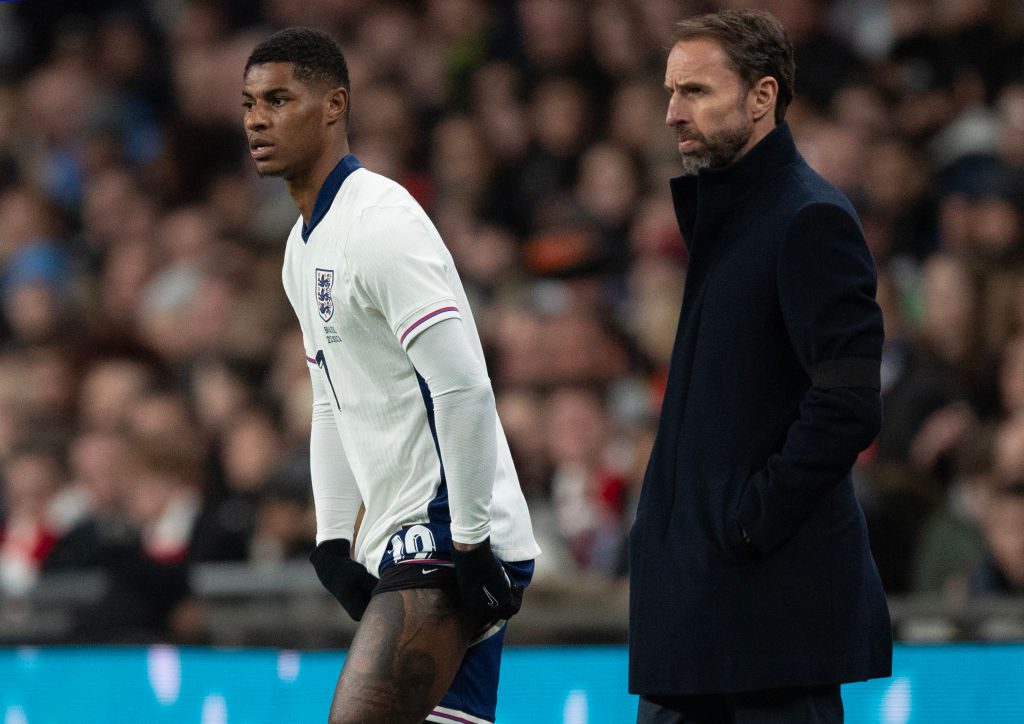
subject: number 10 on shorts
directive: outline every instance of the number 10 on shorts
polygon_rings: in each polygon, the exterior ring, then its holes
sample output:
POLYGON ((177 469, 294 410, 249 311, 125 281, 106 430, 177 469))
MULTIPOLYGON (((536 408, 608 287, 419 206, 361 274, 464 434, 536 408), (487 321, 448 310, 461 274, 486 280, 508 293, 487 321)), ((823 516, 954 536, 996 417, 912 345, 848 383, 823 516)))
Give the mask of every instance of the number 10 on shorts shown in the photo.
POLYGON ((422 554, 428 554, 436 551, 436 543, 432 532, 424 525, 413 525, 404 531, 394 534, 390 541, 390 552, 393 561, 398 562, 407 557, 426 557, 422 554))

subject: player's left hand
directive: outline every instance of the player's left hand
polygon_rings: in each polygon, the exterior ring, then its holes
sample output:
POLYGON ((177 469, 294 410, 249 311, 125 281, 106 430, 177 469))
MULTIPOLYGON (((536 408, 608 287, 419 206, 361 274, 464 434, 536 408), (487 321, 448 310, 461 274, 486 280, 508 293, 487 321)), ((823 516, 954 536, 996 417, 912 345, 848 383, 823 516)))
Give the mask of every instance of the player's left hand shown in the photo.
POLYGON ((493 553, 488 538, 471 550, 459 550, 453 547, 452 554, 461 601, 464 607, 483 618, 496 619, 508 619, 520 610, 522 602, 522 587, 511 582, 503 566, 493 553))

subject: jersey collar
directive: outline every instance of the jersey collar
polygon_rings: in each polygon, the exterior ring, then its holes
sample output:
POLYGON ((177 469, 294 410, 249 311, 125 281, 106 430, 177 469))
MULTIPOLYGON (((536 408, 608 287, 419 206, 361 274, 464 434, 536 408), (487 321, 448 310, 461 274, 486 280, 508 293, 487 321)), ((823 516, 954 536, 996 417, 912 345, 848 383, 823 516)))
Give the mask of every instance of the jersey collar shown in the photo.
POLYGON ((309 224, 303 223, 301 234, 304 243, 308 241, 310 235, 329 210, 335 198, 343 183, 350 174, 363 166, 352 153, 344 156, 329 174, 318 193, 309 224))

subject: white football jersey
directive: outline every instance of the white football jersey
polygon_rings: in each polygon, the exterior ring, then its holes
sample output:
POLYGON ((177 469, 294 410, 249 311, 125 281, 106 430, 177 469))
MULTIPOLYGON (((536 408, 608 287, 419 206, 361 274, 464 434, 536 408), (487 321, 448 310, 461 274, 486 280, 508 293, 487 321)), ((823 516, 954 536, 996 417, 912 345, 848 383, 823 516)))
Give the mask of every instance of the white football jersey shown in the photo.
MULTIPOLYGON (((470 308, 452 258, 427 214, 401 185, 365 169, 350 155, 343 159, 324 183, 307 229, 300 218, 289 235, 283 268, 283 285, 301 325, 307 362, 317 368, 334 404, 333 411, 343 446, 365 508, 352 556, 374 574, 385 555, 393 556, 394 533, 409 525, 428 524, 436 537, 450 522, 446 489, 432 422, 430 393, 405 352, 419 333, 442 320, 459 319, 482 364, 484 356, 470 308)), ((507 561, 531 560, 540 554, 500 420, 497 424, 497 463, 491 503, 491 543, 496 555, 507 561)), ((403 554, 428 554, 421 536, 407 536, 403 554)))

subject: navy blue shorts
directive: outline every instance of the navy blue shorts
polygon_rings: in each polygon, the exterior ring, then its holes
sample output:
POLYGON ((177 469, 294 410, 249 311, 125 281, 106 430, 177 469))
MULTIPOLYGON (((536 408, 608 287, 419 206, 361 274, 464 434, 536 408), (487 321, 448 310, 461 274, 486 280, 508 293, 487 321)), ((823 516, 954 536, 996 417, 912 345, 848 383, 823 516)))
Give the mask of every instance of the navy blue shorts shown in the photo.
MULTIPOLYGON (((501 655, 507 621, 499 620, 487 626, 470 645, 449 689, 425 721, 443 724, 491 724, 495 721, 501 655)), ((444 540, 442 534, 432 536, 433 549, 427 551, 421 546, 410 546, 400 551, 393 546, 389 548, 379 569, 380 580, 373 593, 420 588, 446 588, 454 591, 457 587, 450 551, 450 539, 444 540)), ((534 560, 515 562, 501 561, 511 581, 525 589, 531 581, 534 570, 534 560)), ((410 529, 419 537, 424 526, 412 526, 396 534, 407 540, 410 529)))

